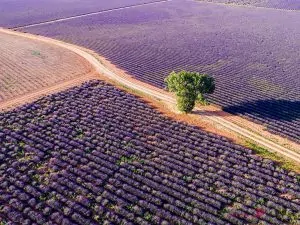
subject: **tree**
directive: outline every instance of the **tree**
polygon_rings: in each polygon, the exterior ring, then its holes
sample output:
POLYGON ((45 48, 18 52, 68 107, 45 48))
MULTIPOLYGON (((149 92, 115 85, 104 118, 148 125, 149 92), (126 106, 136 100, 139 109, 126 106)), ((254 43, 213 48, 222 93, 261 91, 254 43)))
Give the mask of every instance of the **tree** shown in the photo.
POLYGON ((195 72, 182 71, 177 73, 173 72, 164 80, 167 84, 167 89, 172 92, 175 92, 177 97, 177 105, 179 110, 183 112, 187 113, 191 112, 195 105, 196 101, 197 101, 203 104, 207 104, 204 94, 211 94, 214 92, 215 88, 214 78, 213 78, 208 75, 195 72))

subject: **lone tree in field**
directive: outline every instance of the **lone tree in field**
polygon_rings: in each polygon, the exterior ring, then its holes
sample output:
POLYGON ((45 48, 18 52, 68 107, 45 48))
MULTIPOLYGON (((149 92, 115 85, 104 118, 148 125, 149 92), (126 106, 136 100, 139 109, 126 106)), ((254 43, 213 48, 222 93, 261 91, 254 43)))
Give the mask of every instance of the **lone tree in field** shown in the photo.
POLYGON ((207 103, 203 94, 211 94, 215 91, 215 86, 214 79, 208 75, 195 72, 182 71, 177 73, 173 72, 164 80, 167 84, 167 89, 172 92, 175 92, 177 97, 177 105, 179 110, 183 112, 188 113, 192 111, 195 105, 196 101, 197 101, 203 104, 207 104, 207 103))

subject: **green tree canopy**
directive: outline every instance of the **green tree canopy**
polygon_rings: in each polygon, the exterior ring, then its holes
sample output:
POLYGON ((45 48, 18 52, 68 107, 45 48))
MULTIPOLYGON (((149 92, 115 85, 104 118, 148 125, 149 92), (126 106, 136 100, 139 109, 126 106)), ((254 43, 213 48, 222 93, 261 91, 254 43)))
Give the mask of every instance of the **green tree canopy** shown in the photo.
POLYGON ((203 94, 212 94, 215 89, 215 83, 213 78, 208 75, 195 72, 182 71, 177 73, 173 72, 164 80, 167 84, 167 89, 172 92, 175 92, 177 97, 177 105, 179 110, 183 112, 187 113, 191 112, 195 105, 196 101, 198 101, 201 103, 206 103, 206 101, 203 94))

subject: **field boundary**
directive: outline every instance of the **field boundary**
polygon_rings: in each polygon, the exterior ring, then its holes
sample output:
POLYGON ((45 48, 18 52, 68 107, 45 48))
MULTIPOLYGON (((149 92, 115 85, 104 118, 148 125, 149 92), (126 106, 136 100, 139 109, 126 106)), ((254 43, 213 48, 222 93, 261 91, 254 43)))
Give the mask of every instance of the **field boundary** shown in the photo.
POLYGON ((33 101, 44 96, 55 93, 64 89, 79 85, 84 82, 92 79, 97 77, 94 72, 89 72, 91 73, 84 74, 66 81, 63 81, 58 84, 51 85, 47 87, 39 89, 39 90, 28 93, 26 93, 20 97, 16 97, 11 99, 0 102, 0 111, 6 111, 11 109, 11 108, 19 106, 33 101))
POLYGON ((196 2, 212 4, 224 6, 235 7, 241 7, 253 9, 258 9, 274 10, 283 11, 288 12, 286 11, 295 12, 300 11, 299 9, 288 9, 280 8, 270 7, 258 6, 247 4, 244 5, 240 4, 241 5, 234 3, 229 3, 215 2, 199 0, 188 0, 191 1, 196 1, 196 2))
MULTIPOLYGON (((126 75, 127 74, 115 72, 111 69, 109 67, 108 63, 105 58, 102 57, 90 50, 77 46, 53 39, 45 37, 3 29, 0 29, 0 32, 3 32, 9 34, 21 36, 55 45, 72 51, 80 56, 86 60, 94 67, 95 71, 101 74, 110 79, 130 88, 151 96, 157 99, 159 99, 167 103, 175 104, 176 102, 175 97, 163 90, 144 83, 126 75)), ((200 116, 207 120, 211 121, 220 126, 254 142, 266 148, 271 152, 278 153, 289 158, 298 163, 300 163, 300 155, 294 151, 280 145, 258 134, 231 122, 219 116, 213 115, 204 115, 204 114, 200 116)), ((196 110, 202 111, 204 110, 196 106, 196 110)), ((84 81, 86 81, 90 78, 84 76, 84 81)), ((63 88, 64 84, 61 85, 63 88)))
POLYGON ((95 12, 85 13, 77 15, 61 18, 54 19, 40 22, 36 23, 19 26, 9 28, 7 29, 11 29, 15 30, 33 27, 43 25, 66 21, 79 18, 96 15, 109 12, 121 10, 131 8, 141 7, 142 6, 156 4, 167 2, 173 0, 158 0, 151 2, 147 3, 143 3, 134 5, 132 5, 121 7, 109 9, 97 11, 95 12))

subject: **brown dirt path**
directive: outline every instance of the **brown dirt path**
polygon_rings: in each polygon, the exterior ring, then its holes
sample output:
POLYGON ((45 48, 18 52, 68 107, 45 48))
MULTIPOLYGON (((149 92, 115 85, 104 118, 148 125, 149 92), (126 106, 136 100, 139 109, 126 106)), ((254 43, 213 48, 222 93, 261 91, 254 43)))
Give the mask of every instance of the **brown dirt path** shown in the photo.
MULTIPOLYGON (((268 149, 269 151, 277 153, 284 157, 291 159, 299 165, 300 162, 299 145, 290 141, 275 135, 262 133, 263 127, 243 119, 239 117, 226 114, 216 107, 212 106, 205 108, 197 106, 194 114, 188 117, 188 122, 197 125, 199 124, 207 126, 221 134, 236 140, 236 138, 240 139, 240 137, 246 138, 268 149)), ((70 50, 79 55, 89 62, 98 73, 102 75, 98 77, 107 80, 111 83, 117 84, 118 87, 127 87, 134 91, 139 96, 151 96, 152 98, 157 100, 173 109, 176 102, 174 96, 163 90, 144 83, 135 79, 113 65, 104 58, 91 51, 77 46, 52 39, 38 36, 0 29, 0 32, 3 32, 13 34, 31 39, 43 41, 46 43, 51 44, 70 50)), ((177 114, 181 119, 186 116, 177 114)))

